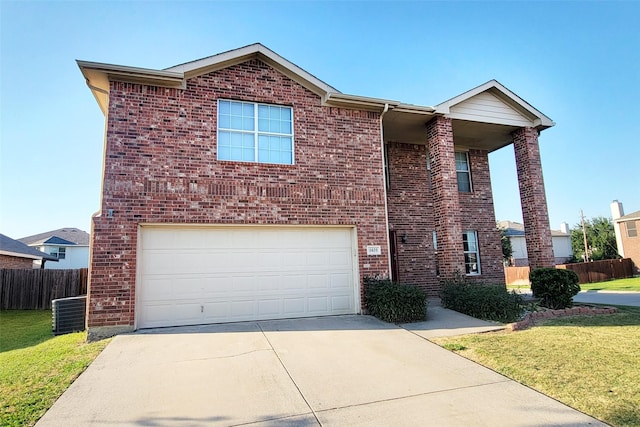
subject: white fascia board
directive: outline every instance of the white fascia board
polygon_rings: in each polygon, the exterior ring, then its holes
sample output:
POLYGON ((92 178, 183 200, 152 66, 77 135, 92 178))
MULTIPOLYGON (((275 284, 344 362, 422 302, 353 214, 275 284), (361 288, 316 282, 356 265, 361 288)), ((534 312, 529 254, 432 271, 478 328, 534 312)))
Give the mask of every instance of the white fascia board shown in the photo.
POLYGON ((496 80, 491 80, 485 83, 437 105, 436 108, 437 113, 448 115, 451 107, 458 104, 483 92, 493 90, 494 94, 497 89, 499 96, 504 101, 522 109, 536 118, 533 120, 534 125, 543 129, 556 125, 552 120, 523 99, 507 88, 496 80))
POLYGON ((434 107, 426 106, 422 106, 411 104, 400 104, 392 109, 396 112, 405 113, 418 114, 429 115, 433 115, 436 113, 436 109, 434 107))
POLYGON ((383 111, 386 105, 389 109, 393 109, 401 103, 397 101, 375 98, 359 96, 333 92, 330 92, 325 95, 323 99, 323 105, 350 108, 361 109, 373 111, 383 111))
POLYGON ((185 88, 184 74, 180 73, 163 70, 157 70, 86 61, 76 60, 77 63, 100 108, 105 116, 107 115, 108 105, 109 81, 113 80, 146 84, 164 87, 185 88))

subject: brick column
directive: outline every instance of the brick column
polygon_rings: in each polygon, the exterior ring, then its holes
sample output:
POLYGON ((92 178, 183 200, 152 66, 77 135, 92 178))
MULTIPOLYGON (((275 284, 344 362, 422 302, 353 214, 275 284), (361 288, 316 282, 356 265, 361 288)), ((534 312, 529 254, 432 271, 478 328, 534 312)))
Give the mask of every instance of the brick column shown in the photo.
POLYGON ((525 127, 512 132, 521 200, 528 257, 531 269, 546 267, 553 267, 555 263, 552 242, 542 170, 538 141, 538 132, 535 128, 525 127))
POLYGON ((452 119, 439 116, 427 124, 427 140, 432 171, 432 185, 436 234, 438 247, 438 258, 441 278, 446 279, 453 278, 457 271, 464 275, 465 271, 464 262, 464 251, 462 239, 461 213, 458 192, 452 124, 452 119))

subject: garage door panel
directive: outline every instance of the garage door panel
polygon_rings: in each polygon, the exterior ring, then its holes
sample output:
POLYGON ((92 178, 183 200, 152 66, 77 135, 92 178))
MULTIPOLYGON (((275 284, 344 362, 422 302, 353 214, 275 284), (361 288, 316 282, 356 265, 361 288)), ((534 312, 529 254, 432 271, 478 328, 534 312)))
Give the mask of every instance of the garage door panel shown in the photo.
POLYGON ((331 274, 330 279, 330 287, 334 289, 342 288, 343 289, 351 289, 352 283, 351 276, 347 274, 331 274))
POLYGON ((307 276, 299 274, 293 273, 283 274, 280 277, 280 289, 288 291, 293 291, 297 290, 301 291, 306 289, 307 276))
POLYGON ((352 304, 351 298, 348 296, 337 296, 331 298, 331 302, 332 310, 339 311, 348 311, 352 304))
POLYGON ((351 264, 351 254, 347 251, 332 251, 330 254, 331 258, 330 259, 330 264, 333 266, 347 266, 351 264))
POLYGON ((310 274, 307 276, 308 282, 308 289, 326 289, 330 287, 330 279, 329 274, 310 274))
POLYGON ((238 320, 244 320, 244 318, 251 317, 256 314, 257 301, 253 300, 243 300, 239 301, 231 301, 231 316, 240 318, 238 320))
POLYGON ((308 310, 310 314, 317 313, 324 313, 329 311, 329 297, 325 296, 319 296, 315 297, 308 297, 308 310))
POLYGON ((137 308, 138 327, 149 327, 339 314, 356 313, 355 287, 353 268, 352 230, 347 228, 290 228, 286 227, 200 228, 167 227, 142 227, 142 254, 140 262, 139 302, 137 308))

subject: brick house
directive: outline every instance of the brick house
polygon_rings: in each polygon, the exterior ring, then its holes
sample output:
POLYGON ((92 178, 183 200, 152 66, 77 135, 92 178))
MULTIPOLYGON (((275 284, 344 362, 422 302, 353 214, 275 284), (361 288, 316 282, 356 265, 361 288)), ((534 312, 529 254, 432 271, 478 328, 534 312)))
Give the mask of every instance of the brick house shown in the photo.
POLYGON ((19 241, 2 234, 0 234, 0 269, 32 269, 34 261, 38 261, 40 266, 43 268, 46 261, 58 262, 58 258, 54 256, 31 247, 19 241))
POLYGON ((496 228, 487 153, 514 144, 531 266, 554 265, 545 194, 537 140, 540 131, 554 125, 550 119, 494 80, 433 107, 410 105, 395 101, 344 94, 258 43, 163 70, 155 70, 81 61, 77 62, 106 119, 104 171, 101 207, 93 219, 88 316, 89 336, 98 337, 138 328, 353 313, 362 311, 362 279, 367 276, 389 276, 437 295, 440 281, 461 272, 477 282, 504 283, 499 232, 496 228))
POLYGON ((640 211, 636 211, 625 215, 622 203, 615 200, 611 204, 611 209, 618 252, 622 258, 630 258, 633 263, 633 271, 635 275, 640 274, 640 211))

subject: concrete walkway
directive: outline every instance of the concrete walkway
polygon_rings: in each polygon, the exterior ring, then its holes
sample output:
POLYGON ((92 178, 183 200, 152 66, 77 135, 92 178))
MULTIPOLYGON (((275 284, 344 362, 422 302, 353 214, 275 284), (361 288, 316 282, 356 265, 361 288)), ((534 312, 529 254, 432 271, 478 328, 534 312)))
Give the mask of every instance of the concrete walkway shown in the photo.
POLYGON ((38 423, 37 427, 58 426, 347 426, 560 426, 605 425, 598 421, 428 341, 423 336, 444 334, 446 317, 458 332, 498 326, 456 316, 447 310, 430 307, 431 323, 404 325, 407 329, 382 322, 370 316, 345 316, 149 330, 115 337, 89 368, 80 376, 38 423))

